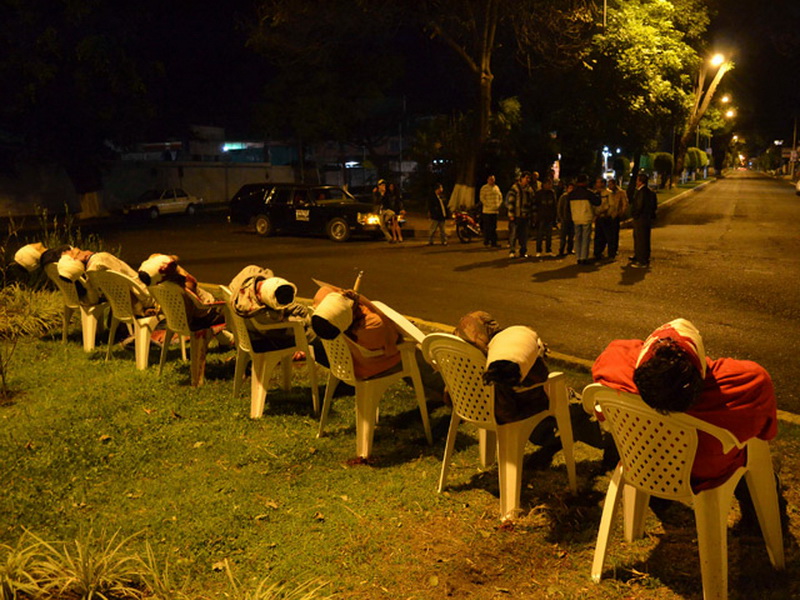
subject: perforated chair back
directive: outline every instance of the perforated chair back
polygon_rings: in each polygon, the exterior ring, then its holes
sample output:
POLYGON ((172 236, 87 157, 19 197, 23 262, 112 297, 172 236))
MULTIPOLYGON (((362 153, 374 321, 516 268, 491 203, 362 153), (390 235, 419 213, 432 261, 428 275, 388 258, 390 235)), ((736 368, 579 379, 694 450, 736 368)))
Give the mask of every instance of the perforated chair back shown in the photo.
POLYGON ((599 407, 618 448, 625 471, 625 482, 648 494, 668 499, 684 499, 692 496, 691 481, 691 472, 698 444, 697 430, 704 431, 718 439, 727 453, 735 446, 740 448, 745 446, 728 431, 685 414, 662 415, 650 407, 637 395, 617 391, 599 384, 593 384, 586 387, 583 393, 584 404, 599 407))
POLYGON ((232 303, 232 295, 230 289, 226 286, 219 287, 223 300, 225 301, 227 310, 226 323, 230 323, 238 348, 247 353, 252 353, 253 351, 251 342, 245 319, 237 314, 234 310, 232 303))
POLYGON ((67 307, 75 309, 80 307, 79 298, 75 284, 64 280, 59 276, 56 263, 50 263, 45 267, 45 271, 48 277, 57 287, 61 293, 65 304, 67 307))
POLYGON ((190 328, 184 300, 184 291, 180 286, 172 282, 164 281, 155 285, 148 286, 148 290, 160 306, 162 311, 165 316, 168 329, 181 335, 190 336, 192 333, 190 328))
POLYGON ((329 369, 332 375, 337 379, 354 386, 356 380, 352 357, 350 348, 343 333, 332 340, 322 340, 323 345, 330 365, 329 369))
POLYGON ((122 273, 110 270, 103 271, 92 271, 88 273, 89 280, 101 290, 111 306, 113 316, 121 322, 132 322, 136 317, 133 312, 132 294, 134 289, 139 287, 133 279, 122 273))
POLYGON ((494 388, 483 383, 482 376, 485 370, 486 356, 479 350, 455 335, 440 333, 434 333, 427 335, 423 342, 423 353, 427 360, 434 362, 442 375, 451 398, 454 410, 460 418, 479 426, 493 429, 497 426, 494 408, 494 388))

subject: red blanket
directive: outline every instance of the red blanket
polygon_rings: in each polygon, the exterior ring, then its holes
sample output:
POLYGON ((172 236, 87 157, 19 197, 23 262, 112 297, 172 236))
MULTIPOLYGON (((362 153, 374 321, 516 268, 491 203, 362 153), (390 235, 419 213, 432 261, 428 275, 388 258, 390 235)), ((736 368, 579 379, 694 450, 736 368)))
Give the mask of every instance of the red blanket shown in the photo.
MULTIPOLYGON (((772 440, 777 434, 777 408, 772 381, 764 368, 754 362, 723 358, 716 360, 707 359, 707 368, 703 391, 698 402, 686 413, 709 423, 730 430, 742 443, 755 437, 765 440, 772 440)), ((715 487, 725 482, 746 460, 746 451, 737 449, 725 454, 717 440, 703 432, 699 432, 697 453, 692 472, 692 486, 695 492, 715 487)), ((643 344, 642 340, 616 340, 607 347, 594 363, 592 371, 594 381, 624 392, 639 393, 633 381, 634 366, 643 344)))

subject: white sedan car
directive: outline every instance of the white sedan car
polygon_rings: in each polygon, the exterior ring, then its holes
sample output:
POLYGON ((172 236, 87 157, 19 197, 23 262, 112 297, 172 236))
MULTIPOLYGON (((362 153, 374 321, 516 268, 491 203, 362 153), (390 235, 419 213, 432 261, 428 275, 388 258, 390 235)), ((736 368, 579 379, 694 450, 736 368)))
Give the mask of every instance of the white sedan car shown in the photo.
POLYGON ((196 212, 198 205, 203 204, 203 199, 188 194, 180 188, 150 189, 145 192, 134 202, 126 205, 123 209, 124 214, 135 213, 146 213, 150 219, 156 219, 162 214, 169 214, 184 213, 191 216, 196 212))

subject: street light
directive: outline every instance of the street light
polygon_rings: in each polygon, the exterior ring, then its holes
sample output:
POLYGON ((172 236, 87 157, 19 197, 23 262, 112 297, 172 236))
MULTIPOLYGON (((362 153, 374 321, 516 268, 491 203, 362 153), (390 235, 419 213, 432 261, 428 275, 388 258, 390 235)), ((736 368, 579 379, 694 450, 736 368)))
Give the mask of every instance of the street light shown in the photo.
POLYGON ((729 110, 725 112, 725 117, 729 118, 733 118, 735 116, 735 112, 733 109, 729 109, 729 110))
POLYGON ((724 55, 720 53, 716 53, 710 60, 710 64, 714 67, 718 67, 724 63, 725 59, 724 55))
POLYGON ((721 101, 722 103, 726 103, 730 102, 731 97, 727 94, 726 94, 721 97, 721 101))

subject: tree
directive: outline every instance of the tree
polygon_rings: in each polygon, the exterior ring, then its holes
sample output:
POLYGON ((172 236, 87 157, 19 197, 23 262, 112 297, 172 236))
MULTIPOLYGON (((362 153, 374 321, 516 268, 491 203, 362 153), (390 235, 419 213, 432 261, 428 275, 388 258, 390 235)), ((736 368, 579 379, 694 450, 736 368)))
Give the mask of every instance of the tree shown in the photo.
POLYGON ((157 61, 140 53, 138 33, 151 24, 149 7, 138 4, 129 8, 111 2, 78 0, 74 2, 4 2, 0 19, 0 85, 6 92, 0 111, 0 125, 38 158, 57 161, 68 168, 78 191, 91 191, 92 182, 80 176, 106 147, 105 142, 111 139, 123 144, 139 135, 154 115, 154 106, 149 95, 151 82, 158 80, 161 70, 157 61), (90 186, 90 190, 81 190, 81 186, 90 186))
POLYGON ((634 158, 633 180, 639 167, 639 155, 650 150, 680 122, 688 104, 689 68, 697 62, 696 53, 689 42, 698 40, 708 22, 704 8, 693 0, 670 1, 636 0, 617 0, 608 3, 608 28, 595 37, 593 52, 586 62, 592 73, 592 87, 600 101, 600 122, 608 124, 604 139, 631 150, 634 158))

